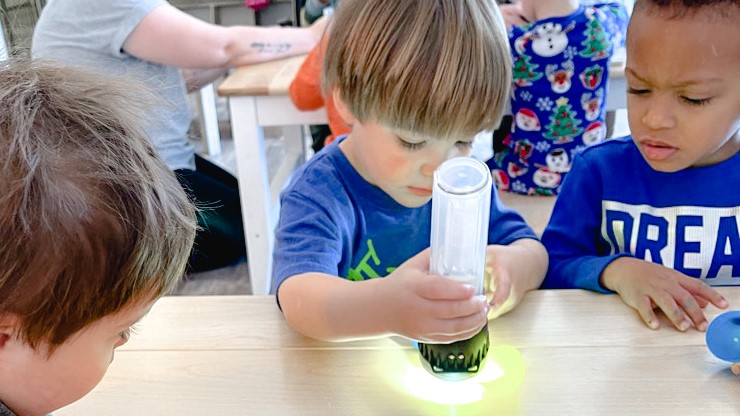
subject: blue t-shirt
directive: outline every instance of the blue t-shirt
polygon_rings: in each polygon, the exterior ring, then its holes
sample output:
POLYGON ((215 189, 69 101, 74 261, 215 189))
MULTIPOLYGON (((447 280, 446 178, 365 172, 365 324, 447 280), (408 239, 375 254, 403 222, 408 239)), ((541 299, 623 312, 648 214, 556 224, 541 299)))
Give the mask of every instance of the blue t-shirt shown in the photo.
MULTIPOLYGON (((275 293, 283 281, 292 276, 310 272, 324 273, 357 281, 386 276, 405 261, 430 246, 431 201, 420 208, 408 208, 399 204, 381 189, 365 181, 350 163, 338 145, 343 137, 325 148, 299 170, 281 195, 281 209, 276 234, 272 288, 275 293)), ((488 243, 505 245, 522 238, 536 238, 535 234, 518 213, 503 207, 495 192, 492 194, 488 243)))
POLYGON ((737 186, 740 181, 740 153, 716 165, 691 168, 672 173, 658 172, 649 166, 630 137, 605 142, 587 149, 575 157, 571 172, 563 186, 542 239, 549 253, 549 270, 543 288, 583 288, 607 293, 599 283, 600 274, 610 262, 621 256, 631 256, 660 264, 700 279, 710 285, 740 285, 740 193, 737 186))
POLYGON ((488 163, 499 189, 527 195, 555 195, 571 166, 571 161, 577 151, 603 140, 606 136, 605 113, 609 60, 614 50, 623 44, 628 18, 626 8, 620 3, 606 3, 591 7, 580 6, 572 15, 544 19, 522 26, 513 26, 509 36, 514 65, 511 105, 513 120, 510 134, 504 139, 504 145, 488 163))

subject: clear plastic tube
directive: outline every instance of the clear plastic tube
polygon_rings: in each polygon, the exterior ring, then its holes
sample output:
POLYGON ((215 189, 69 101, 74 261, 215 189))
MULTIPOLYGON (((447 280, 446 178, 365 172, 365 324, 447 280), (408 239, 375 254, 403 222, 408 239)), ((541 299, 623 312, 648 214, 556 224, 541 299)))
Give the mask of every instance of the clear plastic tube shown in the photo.
MULTIPOLYGON (((485 164, 472 158, 455 158, 442 163, 435 172, 432 201, 431 244, 430 272, 474 286, 479 294, 484 294, 484 275, 492 183, 490 172, 485 164)), ((487 324, 474 337, 448 344, 418 344, 422 366, 432 374, 443 379, 453 381, 462 380, 473 376, 479 372, 485 362, 490 344, 489 334, 487 324)))
POLYGON ((473 158, 460 157, 447 160, 435 170, 432 203, 431 240, 431 272, 475 286, 479 295, 484 293, 484 274, 492 183, 490 172, 485 164, 473 158))

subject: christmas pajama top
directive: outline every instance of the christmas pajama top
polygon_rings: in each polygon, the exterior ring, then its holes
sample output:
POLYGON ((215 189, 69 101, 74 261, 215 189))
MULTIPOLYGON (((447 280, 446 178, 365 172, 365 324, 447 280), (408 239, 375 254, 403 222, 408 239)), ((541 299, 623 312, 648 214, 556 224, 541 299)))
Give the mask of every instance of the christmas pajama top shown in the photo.
POLYGON ((589 148, 575 157, 571 171, 563 186, 542 239, 549 253, 550 266, 543 288, 582 288, 602 292, 609 292, 598 283, 601 273, 610 262, 622 256, 630 256, 660 264, 700 279, 710 285, 740 285, 740 202, 740 154, 715 165, 684 169, 674 173, 657 172, 649 166, 630 137, 607 141, 589 148))
POLYGON ((511 104, 513 119, 511 131, 504 141, 504 147, 488 163, 499 189, 522 194, 555 195, 570 167, 570 162, 577 151, 602 140, 606 137, 605 112, 609 60, 615 48, 623 44, 628 18, 626 8, 620 3, 607 3, 591 7, 581 6, 571 15, 540 20, 521 27, 513 27, 509 36, 514 65, 511 104))
MULTIPOLYGON (((324 273, 356 281, 386 276, 405 261, 428 247, 430 243, 431 201, 420 208, 408 208, 399 204, 381 189, 365 181, 352 166, 337 144, 345 139, 341 137, 317 154, 297 172, 280 197, 281 209, 276 234, 272 288, 275 293, 284 280, 292 276, 312 272, 324 273)), ((492 193, 488 243, 505 245, 522 238, 538 238, 518 213, 504 207, 494 191, 492 193)))

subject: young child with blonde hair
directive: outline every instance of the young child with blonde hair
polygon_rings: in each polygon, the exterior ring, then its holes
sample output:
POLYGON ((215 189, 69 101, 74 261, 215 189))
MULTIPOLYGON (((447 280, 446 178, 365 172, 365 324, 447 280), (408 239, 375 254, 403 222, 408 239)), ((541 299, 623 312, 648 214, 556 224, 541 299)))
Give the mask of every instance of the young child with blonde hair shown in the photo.
POLYGON ((499 121, 506 106, 511 78, 511 64, 503 22, 495 4, 488 0, 342 0, 334 15, 324 69, 325 92, 332 95, 338 111, 352 129, 348 136, 339 138, 314 157, 295 176, 281 196, 281 212, 276 234, 273 287, 287 322, 300 333, 316 338, 334 341, 397 335, 423 342, 450 342, 468 338, 478 332, 489 319, 513 308, 527 291, 539 286, 548 263, 544 248, 519 215, 503 206, 493 191, 487 252, 489 300, 475 295, 473 287, 428 272, 433 172, 448 158, 469 154, 474 135, 493 128, 499 121))

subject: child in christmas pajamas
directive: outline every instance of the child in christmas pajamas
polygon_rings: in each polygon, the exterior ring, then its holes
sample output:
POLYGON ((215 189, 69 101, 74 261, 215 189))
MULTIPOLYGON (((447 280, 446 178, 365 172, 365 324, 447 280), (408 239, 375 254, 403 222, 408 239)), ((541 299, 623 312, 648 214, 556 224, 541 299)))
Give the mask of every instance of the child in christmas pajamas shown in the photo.
POLYGON ((606 135, 605 114, 609 59, 616 48, 622 45, 628 17, 625 5, 616 2, 585 6, 574 0, 553 0, 546 2, 530 0, 521 0, 517 6, 530 22, 510 29, 509 38, 514 65, 511 104, 513 119, 510 133, 504 137, 503 143, 494 143, 494 157, 488 162, 499 190, 528 195, 556 195, 569 170, 574 154, 581 149, 604 140, 606 135))

